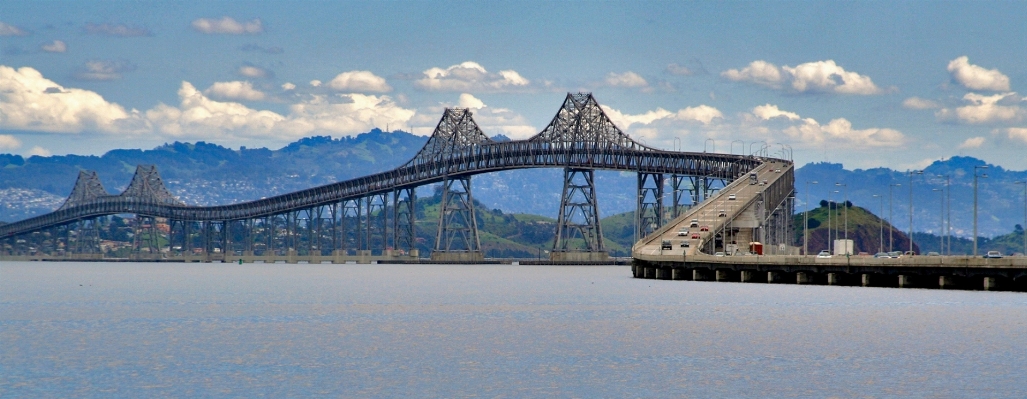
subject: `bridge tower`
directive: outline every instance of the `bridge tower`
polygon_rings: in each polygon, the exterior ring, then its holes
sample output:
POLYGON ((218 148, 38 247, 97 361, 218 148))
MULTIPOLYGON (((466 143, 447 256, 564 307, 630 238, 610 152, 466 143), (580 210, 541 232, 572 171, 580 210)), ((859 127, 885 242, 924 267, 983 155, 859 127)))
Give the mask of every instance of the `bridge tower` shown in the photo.
POLYGON ((393 192, 393 235, 392 239, 394 248, 398 249, 406 250, 409 255, 417 257, 415 220, 416 212, 416 200, 415 187, 399 188, 393 192))
POLYGON ((664 176, 659 173, 638 173, 637 185, 638 189, 635 223, 635 241, 638 241, 657 229, 662 226, 663 216, 664 176))
POLYGON ((605 251, 594 182, 594 171, 589 169, 564 168, 564 184, 553 250, 549 253, 552 261, 602 261, 609 258, 605 251), (572 248, 578 238, 584 242, 584 248, 572 248))
POLYGON ((446 178, 443 182, 442 202, 439 209, 440 215, 437 233, 436 247, 431 256, 433 261, 480 261, 484 259, 481 249, 470 186, 470 177, 465 176, 456 178, 446 178))

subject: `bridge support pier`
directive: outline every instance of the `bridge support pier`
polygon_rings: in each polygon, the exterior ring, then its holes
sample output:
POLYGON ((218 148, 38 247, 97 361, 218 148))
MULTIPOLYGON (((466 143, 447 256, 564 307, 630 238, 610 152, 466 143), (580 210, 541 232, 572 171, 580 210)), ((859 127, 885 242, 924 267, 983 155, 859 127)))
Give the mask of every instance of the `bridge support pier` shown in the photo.
POLYGON ((682 268, 673 268, 671 274, 671 279, 674 280, 684 280, 686 275, 687 270, 682 268))
POLYGON ((998 279, 995 277, 983 277, 983 289, 986 291, 992 291, 998 289, 998 279))
POLYGON ((636 242, 662 226, 663 220, 663 215, 664 175, 659 173, 638 173, 637 183, 638 193, 636 206, 635 225, 635 240, 636 242))
POLYGON ((807 284, 811 284, 813 283, 813 279, 811 275, 807 272, 797 272, 796 275, 796 284, 802 285, 807 284))
POLYGON ((740 281, 744 283, 753 282, 755 278, 755 273, 757 273, 753 271, 743 270, 744 271, 740 271, 740 281))
POLYGON ((951 289, 955 288, 956 284, 956 280, 954 276, 939 276, 939 288, 944 289, 951 289))
POLYGON ((557 224, 553 249, 550 253, 550 259, 554 261, 604 261, 609 258, 605 251, 594 181, 594 171, 590 169, 565 168, 563 190, 557 224), (584 248, 571 248, 571 243, 577 239, 584 241, 584 248))
POLYGON ((774 283, 780 283, 781 277, 779 272, 773 271, 768 271, 767 274, 767 283, 773 284, 774 283))
POLYGON ((469 176, 454 178, 447 178, 443 180, 443 189, 436 240, 436 246, 430 258, 434 261, 447 261, 470 262, 483 260, 474 209, 469 176))

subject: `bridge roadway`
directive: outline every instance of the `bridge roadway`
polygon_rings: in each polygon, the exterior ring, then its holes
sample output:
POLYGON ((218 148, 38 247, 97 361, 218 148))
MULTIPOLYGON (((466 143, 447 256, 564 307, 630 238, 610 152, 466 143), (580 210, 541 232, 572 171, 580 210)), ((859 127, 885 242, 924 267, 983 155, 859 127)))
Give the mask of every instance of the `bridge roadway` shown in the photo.
POLYGON ((765 158, 742 155, 663 151, 645 146, 633 141, 609 121, 591 94, 568 94, 563 107, 547 128, 531 138, 520 141, 494 142, 482 133, 467 110, 447 109, 425 147, 409 162, 393 170, 259 200, 229 205, 204 207, 176 204, 142 196, 108 195, 81 201, 48 214, 0 226, 0 239, 101 216, 117 214, 133 214, 182 221, 231 221, 253 219, 307 209, 457 178, 496 171, 531 168, 570 168, 597 169, 695 176, 733 180, 765 162, 765 158))
MULTIPOLYGON (((790 162, 782 160, 769 160, 749 172, 756 174, 758 184, 751 184, 750 178, 740 178, 727 185, 711 198, 691 208, 682 215, 648 235, 633 246, 632 254, 635 259, 654 261, 678 260, 684 255, 695 255, 701 253, 704 248, 708 248, 718 233, 724 233, 727 228, 746 211, 752 212, 760 200, 766 200, 771 210, 790 194, 794 176, 794 165, 790 162), (769 189, 787 187, 786 195, 769 196, 763 194, 769 189), (666 250, 662 248, 663 241, 669 241, 672 245, 672 249, 666 250), (689 247, 682 247, 683 242, 687 243, 689 247), (687 230, 686 235, 681 235, 683 230, 687 230), (735 199, 729 199, 733 194, 735 199)), ((748 251, 748 241, 738 244, 741 250, 748 251)))

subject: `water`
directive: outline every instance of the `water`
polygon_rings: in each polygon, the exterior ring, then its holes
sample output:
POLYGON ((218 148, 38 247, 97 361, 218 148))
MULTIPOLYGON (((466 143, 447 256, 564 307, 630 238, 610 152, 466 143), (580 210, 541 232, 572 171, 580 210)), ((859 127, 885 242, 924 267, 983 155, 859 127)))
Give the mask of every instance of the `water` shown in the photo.
POLYGON ((1027 397, 1027 293, 1006 293, 641 280, 631 278, 628 267, 555 267, 477 265, 336 265, 36 263, 0 262, 0 397, 742 397, 1027 397))

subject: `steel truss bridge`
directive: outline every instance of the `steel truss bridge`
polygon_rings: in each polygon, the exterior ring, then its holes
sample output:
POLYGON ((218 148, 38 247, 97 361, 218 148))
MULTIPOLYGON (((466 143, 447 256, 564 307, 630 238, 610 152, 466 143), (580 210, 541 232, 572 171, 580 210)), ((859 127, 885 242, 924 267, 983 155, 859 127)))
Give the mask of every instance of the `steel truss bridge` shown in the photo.
POLYGON ((415 246, 415 187, 443 183, 442 197, 432 258, 441 261, 474 261, 482 258, 471 188, 471 176, 496 171, 531 168, 564 168, 564 185, 551 257, 560 260, 600 260, 606 257, 595 192, 594 169, 637 172, 638 196, 635 223, 636 239, 659 229, 667 220, 677 218, 688 205, 704 201, 718 182, 722 187, 769 161, 788 162, 767 157, 659 150, 634 141, 613 124, 590 93, 569 94, 546 129, 526 140, 498 142, 483 134, 468 109, 448 108, 424 147, 407 163, 388 171, 272 197, 230 205, 202 207, 183 204, 166 189, 154 165, 139 166, 127 190, 114 196, 105 190, 94 171, 81 171, 72 193, 61 207, 52 213, 0 226, 0 256, 15 257, 41 252, 49 256, 101 253, 98 226, 109 215, 135 214, 133 246, 137 254, 205 255, 207 260, 236 253, 257 256, 309 255, 418 256, 415 246), (664 201, 667 190, 671 193, 669 207, 664 201))

